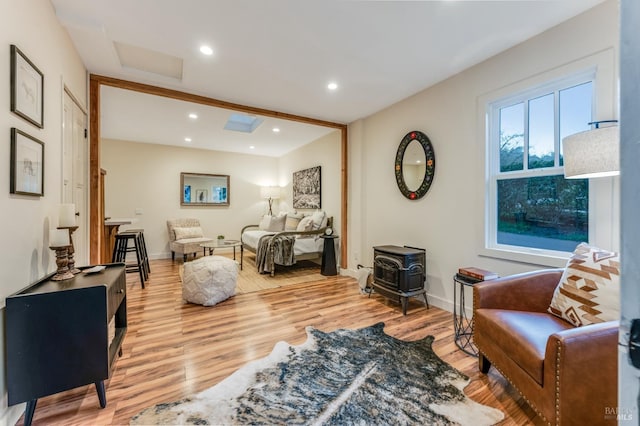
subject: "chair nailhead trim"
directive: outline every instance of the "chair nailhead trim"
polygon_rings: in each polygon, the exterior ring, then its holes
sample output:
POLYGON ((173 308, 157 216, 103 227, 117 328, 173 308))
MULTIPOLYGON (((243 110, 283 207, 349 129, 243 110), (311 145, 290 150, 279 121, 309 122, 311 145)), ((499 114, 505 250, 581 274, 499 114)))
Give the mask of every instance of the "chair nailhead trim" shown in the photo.
POLYGON ((561 353, 561 345, 560 341, 557 341, 556 362, 556 388, 555 403, 556 421, 556 425, 560 425, 560 366, 562 358, 561 353))
MULTIPOLYGON (((486 356, 482 350, 478 347, 479 356, 485 356, 489 361, 494 368, 499 371, 502 376, 516 389, 521 396, 534 411, 548 426, 551 426, 551 422, 549 422, 546 418, 537 408, 532 402, 528 400, 528 399, 505 373, 499 368, 486 356)), ((474 303, 475 305, 475 300, 474 303)))
MULTIPOLYGON (((538 416, 542 418, 543 422, 550 426, 551 426, 551 422, 546 419, 546 418, 537 408, 520 390, 506 374, 499 368, 485 355, 477 344, 476 345, 479 353, 478 356, 484 356, 488 359, 492 366, 498 370, 503 377, 513 386, 527 403, 534 411, 538 416)), ((556 424, 559 424, 559 390, 557 390, 556 397, 556 424)), ((477 299, 474 293, 473 301, 473 305, 474 315, 478 307, 477 304, 477 299)), ((559 383, 558 377, 559 375, 559 362, 557 362, 556 369, 556 383, 559 383)), ((474 332, 475 320, 472 329, 472 333, 474 332)), ((560 356, 558 352, 558 361, 560 356)), ((558 344, 559 347, 559 341, 558 344)))

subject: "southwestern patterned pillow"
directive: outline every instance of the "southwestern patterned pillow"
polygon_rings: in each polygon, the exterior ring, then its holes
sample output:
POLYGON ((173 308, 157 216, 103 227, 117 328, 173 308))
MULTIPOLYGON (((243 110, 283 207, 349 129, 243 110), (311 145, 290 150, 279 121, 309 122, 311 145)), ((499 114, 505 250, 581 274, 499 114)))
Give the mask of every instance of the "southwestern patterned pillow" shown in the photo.
POLYGON ((577 246, 568 262, 564 272, 555 291, 548 311, 553 314, 564 319, 577 326, 609 321, 618 320, 620 316, 620 287, 619 283, 620 271, 619 253, 606 251, 589 245, 583 242, 577 246))

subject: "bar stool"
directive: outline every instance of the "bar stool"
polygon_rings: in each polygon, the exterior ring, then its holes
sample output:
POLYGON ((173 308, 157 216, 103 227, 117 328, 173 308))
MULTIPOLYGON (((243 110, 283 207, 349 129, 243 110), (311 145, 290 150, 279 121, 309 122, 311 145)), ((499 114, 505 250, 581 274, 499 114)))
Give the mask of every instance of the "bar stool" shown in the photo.
POLYGON ((147 276, 151 273, 150 268, 148 254, 145 241, 144 234, 144 229, 127 229, 121 232, 133 232, 138 233, 138 237, 139 241, 138 242, 141 248, 141 253, 143 256, 143 263, 146 270, 147 276))
POLYGON ((125 270, 127 273, 132 272, 139 272, 141 283, 142 288, 145 288, 145 282, 148 277, 146 268, 144 265, 144 256, 142 253, 140 241, 137 232, 129 232, 125 231, 117 234, 115 237, 115 241, 114 250, 112 258, 112 262, 120 262, 125 263, 125 270), (126 262, 127 253, 135 251, 136 258, 136 262, 126 262), (132 246, 129 245, 129 241, 133 242, 132 246))

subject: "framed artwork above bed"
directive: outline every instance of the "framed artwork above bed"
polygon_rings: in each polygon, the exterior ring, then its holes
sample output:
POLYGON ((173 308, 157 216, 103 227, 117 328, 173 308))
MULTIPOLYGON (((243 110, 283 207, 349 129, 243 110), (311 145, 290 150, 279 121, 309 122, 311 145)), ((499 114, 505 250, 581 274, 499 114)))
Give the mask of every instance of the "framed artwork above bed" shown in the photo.
POLYGON ((294 172, 293 175, 293 208, 300 209, 317 209, 321 208, 321 166, 314 167, 294 172))

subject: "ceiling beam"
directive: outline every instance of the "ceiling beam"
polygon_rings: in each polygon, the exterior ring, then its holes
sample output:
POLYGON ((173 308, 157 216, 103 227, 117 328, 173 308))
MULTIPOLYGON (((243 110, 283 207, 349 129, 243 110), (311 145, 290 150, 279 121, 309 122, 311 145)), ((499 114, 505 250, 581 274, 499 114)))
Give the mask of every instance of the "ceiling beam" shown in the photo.
POLYGON ((124 89, 155 95, 178 100, 192 102, 198 104, 239 111, 247 113, 299 122, 309 124, 338 129, 347 128, 346 124, 322 120, 261 108, 234 103, 203 96, 141 83, 93 74, 90 75, 91 80, 99 82, 99 84, 124 89))

